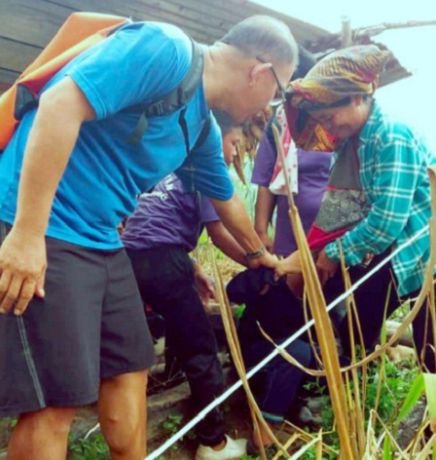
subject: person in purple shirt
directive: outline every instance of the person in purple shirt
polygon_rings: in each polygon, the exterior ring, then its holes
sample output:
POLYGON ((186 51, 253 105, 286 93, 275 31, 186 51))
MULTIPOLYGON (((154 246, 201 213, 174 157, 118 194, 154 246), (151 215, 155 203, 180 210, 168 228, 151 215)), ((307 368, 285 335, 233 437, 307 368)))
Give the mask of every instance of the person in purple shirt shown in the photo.
MULTIPOLYGON (((132 265, 144 305, 150 307, 165 320, 166 343, 184 371, 190 384, 192 399, 196 411, 201 410, 224 391, 223 372, 217 356, 217 348, 214 333, 207 317, 201 297, 212 294, 213 289, 198 264, 190 259, 189 254, 196 246, 200 235, 205 227, 214 244, 227 255, 241 264, 246 265, 245 252, 223 225, 209 199, 199 193, 186 191, 176 175, 170 174, 149 193, 141 195, 135 212, 127 221, 122 238, 132 265)), ((214 410, 197 425, 196 431, 200 444, 196 454, 196 460, 228 460, 241 457, 246 453, 246 440, 233 440, 224 434, 224 418, 219 410, 214 410)), ((226 162, 229 166, 236 153, 236 144, 241 141, 242 131, 224 113, 216 112, 215 117, 221 129, 223 138, 223 151, 226 162)))
MULTIPOLYGON (((267 249, 277 255, 286 257, 297 249, 288 213, 287 197, 283 195, 274 195, 269 189, 277 158, 277 154, 270 124, 276 122, 273 116, 265 129, 256 157, 251 182, 259 186, 255 211, 255 229, 267 249), (275 207, 277 211, 274 242, 268 235, 268 229, 275 207)), ((264 370, 264 377, 268 382, 269 391, 260 390, 256 397, 267 423, 273 428, 275 424, 281 423, 287 412, 293 405, 299 390, 304 381, 304 373, 277 356, 264 370)), ((298 194, 294 195, 295 204, 298 208, 305 232, 309 230, 319 210, 327 183, 331 157, 331 153, 298 150, 298 194)), ((300 308, 298 296, 302 295, 302 284, 299 276, 287 276, 288 290, 285 285, 275 289, 266 296, 261 296, 257 306, 247 305, 248 317, 244 319, 245 324, 259 321, 259 315, 264 308, 273 307, 286 316, 282 317, 276 316, 276 321, 271 322, 269 334, 280 341, 284 341, 280 335, 291 335, 292 331, 290 324, 298 324, 300 308), (296 305, 289 322, 289 305, 296 305), (288 328, 288 332, 283 333, 283 329, 288 328)), ((247 344, 246 329, 239 329, 238 334, 241 341, 245 363, 249 369, 265 357, 270 350, 264 340, 259 339, 247 344)), ((304 340, 297 340, 289 350, 300 362, 309 364, 313 359, 311 348, 304 340)), ((261 426, 261 440, 266 450, 267 458, 273 458, 276 451, 272 440, 267 432, 261 426)), ((248 453, 254 457, 259 455, 258 441, 254 435, 248 446, 248 453)))
MULTIPOLYGON (((268 188, 270 184, 277 158, 277 154, 271 130, 271 123, 275 122, 273 117, 265 129, 256 157, 251 181, 258 186, 258 191, 255 212, 255 229, 267 249, 277 255, 286 257, 297 249, 295 239, 288 214, 288 208, 287 197, 283 195, 274 195, 268 188), (277 208, 274 243, 268 235, 268 228, 275 208, 277 208)), ((308 232, 319 210, 327 183, 332 153, 312 151, 305 152, 299 148, 297 152, 298 160, 298 193, 294 197, 295 203, 299 211, 304 230, 308 232)))

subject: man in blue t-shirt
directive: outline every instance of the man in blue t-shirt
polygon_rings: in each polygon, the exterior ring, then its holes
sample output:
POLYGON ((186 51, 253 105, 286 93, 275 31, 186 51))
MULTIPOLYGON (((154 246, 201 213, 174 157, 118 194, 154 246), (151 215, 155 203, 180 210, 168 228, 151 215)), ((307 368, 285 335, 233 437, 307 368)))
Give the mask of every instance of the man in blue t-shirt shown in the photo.
POLYGON ((265 107, 278 88, 288 82, 295 67, 296 53, 295 43, 286 25, 269 17, 253 17, 235 26, 215 45, 203 48, 204 66, 202 82, 187 105, 170 115, 150 117, 148 128, 137 146, 126 142, 138 123, 139 116, 124 109, 155 100, 179 85, 190 68, 192 48, 189 38, 176 26, 154 23, 139 23, 123 27, 100 44, 86 51, 64 67, 41 91, 38 108, 25 116, 0 159, 0 313, 0 416, 19 414, 19 418, 9 446, 8 456, 11 460, 48 458, 58 460, 65 457, 68 430, 77 407, 98 400, 100 424, 114 459, 142 460, 146 452, 144 389, 153 352, 139 295, 129 263, 116 230, 117 224, 134 210, 136 195, 149 189, 174 170, 188 189, 196 189, 210 198, 222 221, 247 253, 252 266, 276 264, 254 232, 241 202, 235 195, 221 153, 221 137, 214 121, 207 139, 187 157, 199 136, 210 109, 218 108, 227 112, 239 123, 265 107), (182 110, 185 115, 185 133, 178 124, 182 110))

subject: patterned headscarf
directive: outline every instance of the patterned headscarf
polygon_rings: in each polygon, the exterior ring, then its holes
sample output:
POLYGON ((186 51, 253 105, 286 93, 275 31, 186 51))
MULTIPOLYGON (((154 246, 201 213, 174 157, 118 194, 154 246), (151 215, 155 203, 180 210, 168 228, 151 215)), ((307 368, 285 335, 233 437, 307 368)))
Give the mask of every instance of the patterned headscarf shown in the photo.
POLYGON ((316 64, 304 78, 291 82, 286 92, 287 105, 286 110, 289 124, 293 138, 297 146, 306 150, 315 150, 330 151, 334 150, 338 142, 336 138, 326 132, 318 122, 311 118, 307 111, 338 107, 348 104, 350 96, 365 95, 372 96, 377 86, 378 75, 391 55, 390 51, 383 51, 373 44, 365 46, 357 46, 337 51, 328 55, 316 64))

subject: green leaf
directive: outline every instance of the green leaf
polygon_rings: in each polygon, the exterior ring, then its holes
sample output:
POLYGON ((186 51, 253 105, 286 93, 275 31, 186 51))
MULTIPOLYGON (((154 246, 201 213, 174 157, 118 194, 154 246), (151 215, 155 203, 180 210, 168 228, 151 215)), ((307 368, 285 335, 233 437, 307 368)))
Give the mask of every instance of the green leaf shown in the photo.
POLYGON ((436 374, 425 373, 423 374, 424 378, 426 395, 427 399, 427 403, 431 419, 436 420, 436 374))
POLYGON ((411 388, 406 398, 396 419, 396 423, 399 423, 407 415, 417 402, 425 390, 425 386, 424 377, 421 372, 417 377, 413 383, 411 388))
POLYGON ((390 444, 390 440, 388 436, 386 434, 384 440, 383 456, 383 460, 392 460, 391 448, 390 444))
POLYGON ((168 416, 169 419, 176 424, 179 425, 181 424, 183 417, 183 415, 181 414, 172 414, 168 416))
POLYGON ((241 318, 246 307, 246 306, 247 305, 243 304, 237 309, 236 314, 236 318, 239 319, 241 318))

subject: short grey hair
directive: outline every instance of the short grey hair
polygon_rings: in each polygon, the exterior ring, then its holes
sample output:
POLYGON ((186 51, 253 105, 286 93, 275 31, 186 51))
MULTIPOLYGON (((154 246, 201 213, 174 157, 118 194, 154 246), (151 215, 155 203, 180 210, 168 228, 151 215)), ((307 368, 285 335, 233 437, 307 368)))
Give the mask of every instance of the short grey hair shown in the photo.
POLYGON ((298 65, 298 46, 289 28, 285 23, 270 16, 258 15, 246 19, 232 27, 227 34, 218 41, 220 42, 235 47, 247 58, 255 58, 259 56, 266 60, 270 60, 274 65, 289 64, 293 64, 298 65))

